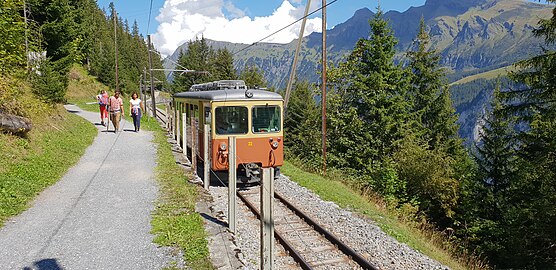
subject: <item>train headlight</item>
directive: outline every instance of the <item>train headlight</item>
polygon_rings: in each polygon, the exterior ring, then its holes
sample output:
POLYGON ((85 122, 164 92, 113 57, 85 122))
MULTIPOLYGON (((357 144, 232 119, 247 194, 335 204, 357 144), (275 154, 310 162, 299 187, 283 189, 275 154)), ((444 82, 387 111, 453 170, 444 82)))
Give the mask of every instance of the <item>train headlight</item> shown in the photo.
POLYGON ((277 149, 279 145, 279 142, 277 141, 273 141, 275 142, 271 142, 271 145, 273 149, 277 149))
POLYGON ((227 146, 223 141, 221 144, 220 142, 219 149, 221 151, 225 151, 227 150, 227 146))

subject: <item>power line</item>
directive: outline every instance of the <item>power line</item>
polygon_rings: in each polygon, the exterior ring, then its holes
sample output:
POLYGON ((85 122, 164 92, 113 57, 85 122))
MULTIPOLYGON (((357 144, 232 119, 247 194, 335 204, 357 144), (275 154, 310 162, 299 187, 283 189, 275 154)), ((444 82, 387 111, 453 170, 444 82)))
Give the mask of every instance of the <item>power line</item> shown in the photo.
POLYGON ((304 16, 284 27, 261 39, 237 51, 232 54, 235 55, 251 47, 268 38, 284 30, 300 21, 309 16, 336 2, 339 0, 334 0, 329 3, 313 11, 305 16, 304 16))

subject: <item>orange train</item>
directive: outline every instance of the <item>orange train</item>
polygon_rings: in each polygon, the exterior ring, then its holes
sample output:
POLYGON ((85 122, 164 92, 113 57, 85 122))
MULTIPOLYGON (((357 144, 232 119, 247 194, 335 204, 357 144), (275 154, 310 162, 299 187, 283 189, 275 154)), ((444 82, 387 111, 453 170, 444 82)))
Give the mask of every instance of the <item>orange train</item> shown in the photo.
MULTIPOLYGON (((196 128, 195 148, 197 155, 204 161, 204 125, 208 124, 210 128, 210 138, 209 147, 211 170, 218 172, 228 171, 228 136, 236 136, 236 162, 239 182, 257 182, 259 178, 259 168, 275 167, 275 176, 279 175, 279 168, 283 163, 283 99, 281 95, 273 92, 257 89, 248 89, 242 80, 227 80, 195 85, 187 92, 176 93, 173 97, 173 105, 179 115, 186 112, 186 139, 187 147, 191 150, 191 122, 193 121, 196 128)), ((182 131, 182 120, 176 123, 182 131)))

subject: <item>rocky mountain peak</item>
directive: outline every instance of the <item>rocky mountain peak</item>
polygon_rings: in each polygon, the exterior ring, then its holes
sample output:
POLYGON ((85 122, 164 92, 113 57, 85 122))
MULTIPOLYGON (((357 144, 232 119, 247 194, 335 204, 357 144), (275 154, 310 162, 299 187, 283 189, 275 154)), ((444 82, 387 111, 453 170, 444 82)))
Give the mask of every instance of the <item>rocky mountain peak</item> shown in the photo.
POLYGON ((426 0, 425 7, 435 7, 442 6, 456 8, 460 8, 467 7, 467 8, 481 5, 489 2, 493 0, 426 0))

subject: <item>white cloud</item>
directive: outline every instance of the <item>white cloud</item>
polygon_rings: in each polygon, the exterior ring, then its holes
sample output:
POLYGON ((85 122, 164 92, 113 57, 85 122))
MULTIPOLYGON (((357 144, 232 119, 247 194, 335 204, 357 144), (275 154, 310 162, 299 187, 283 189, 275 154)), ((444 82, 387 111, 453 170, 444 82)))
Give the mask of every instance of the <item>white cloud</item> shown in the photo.
MULTIPOLYGON (((245 16, 245 12, 237 8, 229 0, 166 0, 156 19, 159 23, 158 31, 152 36, 153 42, 159 51, 165 56, 172 54, 179 45, 202 35, 206 38, 221 41, 249 44, 253 43, 300 18, 303 14, 305 7, 300 5, 298 0, 291 0, 297 5, 295 6, 286 0, 271 14, 267 16, 250 18, 245 16)), ((275 43, 288 43, 298 37, 301 24, 300 22, 263 41, 275 43)), ((322 22, 320 18, 307 19, 306 28, 304 34, 307 35, 315 31, 320 32, 322 22)))

